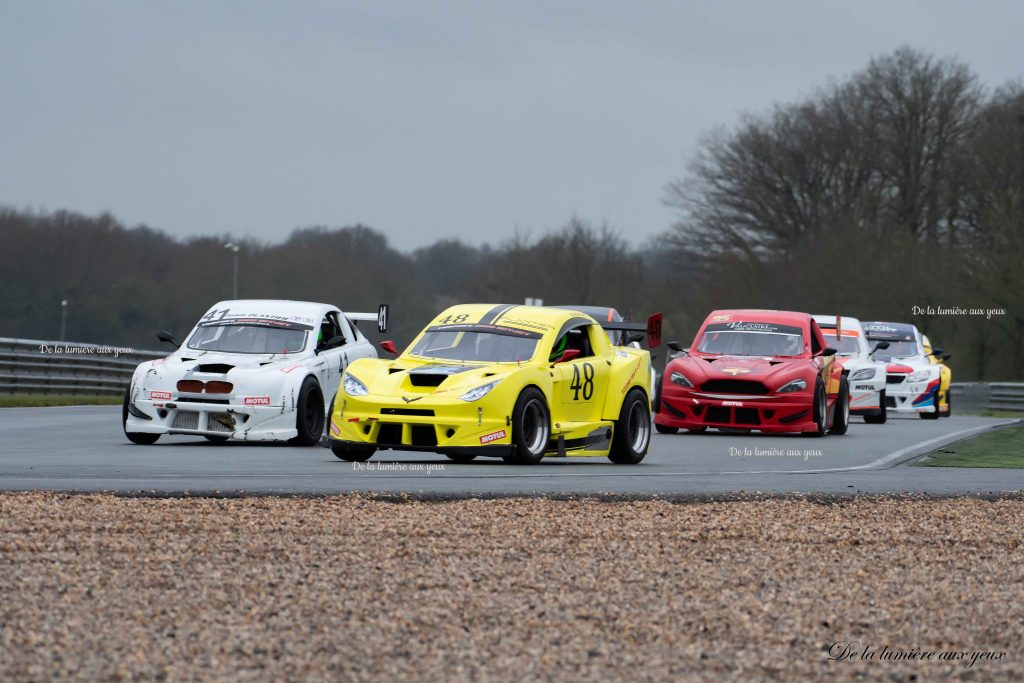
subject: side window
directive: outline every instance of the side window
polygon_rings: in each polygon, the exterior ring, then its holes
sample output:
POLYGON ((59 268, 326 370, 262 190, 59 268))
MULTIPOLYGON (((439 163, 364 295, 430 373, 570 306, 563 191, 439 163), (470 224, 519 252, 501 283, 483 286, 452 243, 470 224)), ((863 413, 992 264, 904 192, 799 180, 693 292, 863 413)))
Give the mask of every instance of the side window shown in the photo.
POLYGON ((331 312, 326 315, 319 328, 316 349, 323 349, 334 337, 341 336, 348 340, 343 333, 337 317, 337 313, 331 312))
POLYGON ((352 340, 350 334, 348 334, 343 324, 339 319, 337 312, 330 312, 327 317, 331 321, 332 327, 334 331, 332 336, 339 336, 343 337, 345 341, 344 343, 350 343, 352 340))

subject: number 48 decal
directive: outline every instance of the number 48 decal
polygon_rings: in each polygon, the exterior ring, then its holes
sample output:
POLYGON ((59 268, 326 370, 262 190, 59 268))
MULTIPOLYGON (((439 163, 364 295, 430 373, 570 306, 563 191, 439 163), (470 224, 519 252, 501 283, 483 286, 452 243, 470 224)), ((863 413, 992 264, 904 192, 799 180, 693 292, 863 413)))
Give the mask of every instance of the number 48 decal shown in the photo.
POLYGON ((573 378, 569 387, 574 393, 573 400, 578 402, 582 390, 583 400, 590 400, 593 394, 594 386, 594 367, 589 363, 583 363, 582 379, 581 376, 580 365, 573 365, 573 378))

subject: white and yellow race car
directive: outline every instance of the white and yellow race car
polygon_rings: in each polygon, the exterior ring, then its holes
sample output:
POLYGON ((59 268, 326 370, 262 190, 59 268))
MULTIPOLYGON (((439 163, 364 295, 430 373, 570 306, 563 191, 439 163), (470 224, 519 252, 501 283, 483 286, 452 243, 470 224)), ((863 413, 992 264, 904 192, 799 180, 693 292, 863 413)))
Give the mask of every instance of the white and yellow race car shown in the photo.
POLYGON ((533 464, 548 456, 606 456, 615 463, 634 464, 644 459, 650 440, 650 352, 630 346, 612 346, 606 329, 647 333, 650 345, 657 346, 660 335, 660 315, 652 316, 647 325, 612 321, 598 322, 583 312, 546 307, 478 304, 453 306, 436 317, 400 356, 392 360, 361 359, 347 367, 330 414, 329 439, 333 454, 346 461, 367 461, 379 448, 439 452, 460 463, 482 456, 499 456, 512 463, 533 464))

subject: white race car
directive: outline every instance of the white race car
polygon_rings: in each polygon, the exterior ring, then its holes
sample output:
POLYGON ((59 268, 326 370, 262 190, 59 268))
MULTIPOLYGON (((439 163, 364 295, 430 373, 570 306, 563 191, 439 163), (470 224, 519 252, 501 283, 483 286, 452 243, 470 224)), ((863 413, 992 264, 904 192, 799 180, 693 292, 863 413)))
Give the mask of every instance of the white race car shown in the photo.
POLYGON ((859 319, 846 316, 822 315, 813 315, 829 345, 837 350, 835 363, 841 366, 848 381, 850 392, 850 414, 863 416, 866 423, 879 424, 885 423, 887 418, 886 397, 886 363, 875 359, 874 354, 888 347, 888 342, 881 341, 870 345, 859 319))
POLYGON ((169 332, 159 332, 158 338, 179 348, 165 358, 144 362, 137 367, 124 398, 122 414, 124 433, 135 444, 154 444, 162 434, 196 435, 213 441, 240 440, 286 440, 297 445, 315 445, 324 431, 327 402, 333 399, 346 366, 355 359, 378 356, 376 350, 356 326, 355 321, 376 321, 380 332, 386 331, 388 307, 382 305, 377 313, 343 313, 336 307, 320 303, 277 300, 235 300, 216 303, 199 321, 180 347, 169 332))
POLYGON ((940 389, 941 366, 932 364, 923 346, 922 335, 914 325, 902 323, 880 322, 867 322, 862 324, 869 341, 887 341, 890 345, 884 350, 879 350, 875 355, 876 359, 887 363, 887 374, 886 401, 888 410, 917 413, 923 418, 933 418, 939 416, 938 397, 940 389))

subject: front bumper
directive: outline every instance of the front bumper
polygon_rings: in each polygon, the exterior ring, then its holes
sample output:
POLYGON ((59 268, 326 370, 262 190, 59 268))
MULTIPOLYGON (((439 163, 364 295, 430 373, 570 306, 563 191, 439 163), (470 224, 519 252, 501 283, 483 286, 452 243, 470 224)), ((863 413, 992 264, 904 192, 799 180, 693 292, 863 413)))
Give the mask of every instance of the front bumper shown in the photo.
POLYGON ((887 410, 894 410, 898 412, 918 412, 929 413, 938 411, 938 396, 940 384, 940 379, 911 383, 905 382, 887 385, 886 392, 886 400, 887 410))
POLYGON ((178 400, 160 401, 138 399, 132 402, 126 424, 126 430, 135 433, 168 434, 227 437, 231 439, 261 441, 287 440, 297 436, 294 412, 283 406, 259 406, 229 403, 204 403, 178 400))
POLYGON ((699 391, 683 390, 662 394, 659 412, 655 416, 655 423, 663 426, 687 429, 710 427, 758 430, 764 432, 807 432, 818 431, 813 419, 813 394, 807 391, 763 396, 737 395, 709 395, 699 391))
POLYGON ((512 444, 511 411, 492 401, 466 402, 456 398, 425 397, 414 402, 406 402, 400 397, 386 397, 374 395, 354 397, 339 391, 329 425, 330 441, 360 446, 371 446, 381 449, 418 450, 436 452, 460 452, 500 456, 511 452, 512 444))

